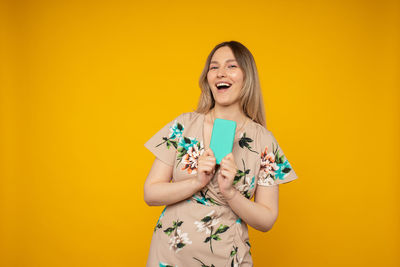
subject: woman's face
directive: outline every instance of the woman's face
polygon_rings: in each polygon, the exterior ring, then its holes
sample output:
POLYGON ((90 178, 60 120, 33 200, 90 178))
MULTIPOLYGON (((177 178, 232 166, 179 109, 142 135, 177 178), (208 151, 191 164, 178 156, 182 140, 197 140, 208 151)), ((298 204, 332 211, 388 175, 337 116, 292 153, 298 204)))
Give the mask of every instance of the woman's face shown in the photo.
POLYGON ((213 96, 216 102, 220 105, 230 105, 237 102, 239 100, 239 96, 243 83, 243 71, 239 66, 230 47, 224 46, 216 50, 212 57, 207 75, 208 83, 212 91, 213 96), (226 84, 229 86, 228 88, 226 84))

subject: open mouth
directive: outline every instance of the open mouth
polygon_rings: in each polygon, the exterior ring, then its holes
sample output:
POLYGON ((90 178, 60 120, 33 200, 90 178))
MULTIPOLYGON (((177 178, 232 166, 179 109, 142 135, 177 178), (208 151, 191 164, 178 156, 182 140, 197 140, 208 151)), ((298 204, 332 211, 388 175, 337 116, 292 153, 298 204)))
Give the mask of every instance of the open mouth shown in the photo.
POLYGON ((231 84, 227 83, 220 83, 216 84, 216 86, 218 90, 227 89, 231 87, 231 84))

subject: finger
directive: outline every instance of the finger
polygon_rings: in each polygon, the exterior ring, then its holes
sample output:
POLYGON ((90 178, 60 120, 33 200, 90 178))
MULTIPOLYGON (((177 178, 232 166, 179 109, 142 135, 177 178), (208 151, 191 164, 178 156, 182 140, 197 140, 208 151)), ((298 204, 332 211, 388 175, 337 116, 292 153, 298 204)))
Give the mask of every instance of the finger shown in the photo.
POLYGON ((224 178, 229 179, 228 177, 230 177, 230 172, 226 170, 221 170, 220 174, 224 177, 224 178))
POLYGON ((236 169, 236 164, 228 161, 226 161, 225 163, 224 161, 223 167, 224 169, 231 170, 236 170, 237 168, 236 169))
POLYGON ((213 173, 214 172, 212 167, 207 166, 203 166, 203 167, 199 169, 199 172, 203 172, 207 174, 213 173))
POLYGON ((236 175, 237 171, 236 165, 234 164, 228 163, 226 164, 225 164, 222 166, 221 167, 222 170, 227 170, 225 171, 231 172, 231 173, 236 175))
POLYGON ((218 169, 218 165, 215 164, 215 162, 203 162, 203 164, 201 165, 207 166, 213 169, 217 170, 218 169))
POLYGON ((232 170, 234 169, 229 169, 223 168, 225 169, 221 169, 221 173, 223 172, 225 175, 226 177, 226 175, 234 177, 236 176, 236 171, 232 170))
POLYGON ((215 157, 211 156, 200 156, 198 160, 199 161, 201 161, 208 162, 206 161, 210 162, 214 162, 216 161, 215 157))
POLYGON ((207 148, 204 154, 206 156, 214 156, 214 154, 211 148, 207 148))
POLYGON ((223 161, 230 161, 234 162, 234 159, 232 153, 229 153, 229 154, 225 156, 222 160, 223 161))
POLYGON ((207 162, 213 165, 214 167, 216 164, 216 159, 214 158, 210 159, 206 159, 208 160, 204 162, 207 162))
POLYGON ((220 170, 219 173, 220 176, 225 179, 227 178, 226 174, 226 170, 220 170))
POLYGON ((223 159, 233 159, 233 154, 231 153, 227 153, 229 154, 225 155, 223 159))
POLYGON ((211 162, 204 162, 204 164, 202 164, 203 166, 213 169, 215 168, 215 164, 211 162))
POLYGON ((216 161, 216 158, 212 156, 207 156, 205 159, 208 161, 216 161))
POLYGON ((221 162, 221 165, 228 166, 235 166, 236 164, 232 159, 228 159, 224 158, 221 162))

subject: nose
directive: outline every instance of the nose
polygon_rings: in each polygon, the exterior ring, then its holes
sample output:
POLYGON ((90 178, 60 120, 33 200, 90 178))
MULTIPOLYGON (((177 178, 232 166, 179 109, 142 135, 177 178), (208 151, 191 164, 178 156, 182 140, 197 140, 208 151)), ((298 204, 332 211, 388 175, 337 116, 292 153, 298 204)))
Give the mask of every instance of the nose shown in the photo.
POLYGON ((226 74, 226 70, 223 68, 219 68, 217 73, 217 77, 221 77, 224 76, 225 78, 226 74))

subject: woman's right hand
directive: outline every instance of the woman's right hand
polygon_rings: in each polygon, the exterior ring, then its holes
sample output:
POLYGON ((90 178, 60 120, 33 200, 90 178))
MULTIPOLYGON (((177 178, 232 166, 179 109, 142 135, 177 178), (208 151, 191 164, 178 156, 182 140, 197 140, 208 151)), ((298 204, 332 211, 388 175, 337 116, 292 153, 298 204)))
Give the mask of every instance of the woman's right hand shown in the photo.
POLYGON ((209 148, 199 157, 198 162, 197 182, 199 184, 200 188, 200 189, 207 185, 212 178, 215 172, 216 163, 216 159, 214 155, 212 150, 209 148))

